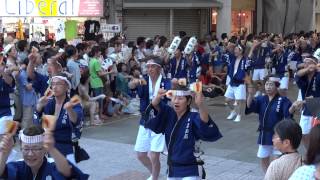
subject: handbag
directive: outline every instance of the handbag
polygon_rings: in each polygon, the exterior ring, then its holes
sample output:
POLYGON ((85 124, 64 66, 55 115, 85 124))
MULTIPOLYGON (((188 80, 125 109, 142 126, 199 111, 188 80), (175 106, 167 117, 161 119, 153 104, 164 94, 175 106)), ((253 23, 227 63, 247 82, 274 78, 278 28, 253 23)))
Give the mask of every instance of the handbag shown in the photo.
POLYGON ((90 159, 90 157, 88 153, 82 148, 80 146, 78 141, 74 142, 73 141, 74 153, 76 163, 78 163, 82 161, 90 159))

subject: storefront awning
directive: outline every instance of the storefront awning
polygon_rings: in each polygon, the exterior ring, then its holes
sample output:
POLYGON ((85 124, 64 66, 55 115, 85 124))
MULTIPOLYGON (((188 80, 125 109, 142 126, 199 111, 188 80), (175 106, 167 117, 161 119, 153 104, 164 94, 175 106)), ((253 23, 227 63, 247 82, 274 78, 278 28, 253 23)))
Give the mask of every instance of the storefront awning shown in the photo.
POLYGON ((123 4, 123 8, 126 9, 142 9, 140 8, 147 9, 176 9, 195 8, 218 8, 222 7, 222 3, 215 0, 163 0, 159 1, 151 0, 124 0, 123 4))

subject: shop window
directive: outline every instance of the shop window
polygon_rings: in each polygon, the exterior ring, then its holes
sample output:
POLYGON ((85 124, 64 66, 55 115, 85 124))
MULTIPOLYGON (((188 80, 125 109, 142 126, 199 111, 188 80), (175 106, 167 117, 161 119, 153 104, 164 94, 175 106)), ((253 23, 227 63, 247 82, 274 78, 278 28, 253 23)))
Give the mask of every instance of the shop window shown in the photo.
POLYGON ((238 34, 244 31, 248 32, 246 33, 251 33, 252 31, 253 24, 252 11, 232 11, 232 33, 238 34))

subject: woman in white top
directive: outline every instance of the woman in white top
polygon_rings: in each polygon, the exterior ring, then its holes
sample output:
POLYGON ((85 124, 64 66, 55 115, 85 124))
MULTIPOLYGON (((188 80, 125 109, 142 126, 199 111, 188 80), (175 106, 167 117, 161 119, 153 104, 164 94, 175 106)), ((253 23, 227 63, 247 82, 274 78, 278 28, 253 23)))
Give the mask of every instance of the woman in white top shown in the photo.
POLYGON ((320 125, 317 125, 311 129, 310 136, 310 143, 307 152, 305 161, 305 165, 302 166, 295 171, 289 179, 290 180, 315 180, 316 170, 316 166, 319 165, 320 161, 320 125))

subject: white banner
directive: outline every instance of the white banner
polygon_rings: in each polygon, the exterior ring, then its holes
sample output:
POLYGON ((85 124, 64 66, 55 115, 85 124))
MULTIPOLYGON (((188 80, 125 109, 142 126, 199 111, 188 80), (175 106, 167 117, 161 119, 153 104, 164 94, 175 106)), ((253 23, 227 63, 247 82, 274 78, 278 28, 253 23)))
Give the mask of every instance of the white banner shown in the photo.
POLYGON ((109 24, 103 23, 101 24, 100 25, 100 31, 103 33, 120 33, 121 31, 121 26, 118 24, 109 24))

